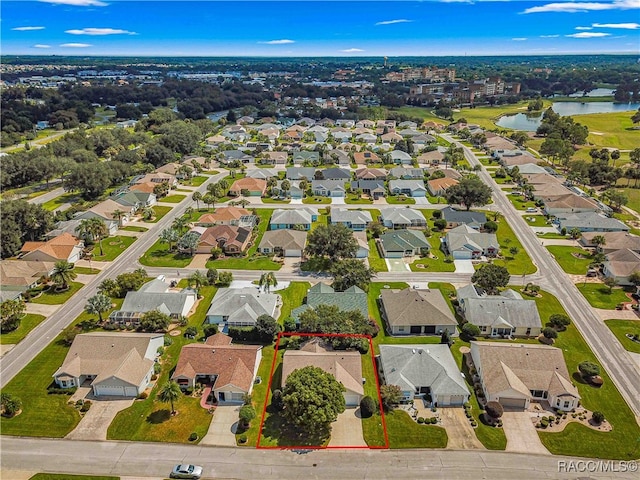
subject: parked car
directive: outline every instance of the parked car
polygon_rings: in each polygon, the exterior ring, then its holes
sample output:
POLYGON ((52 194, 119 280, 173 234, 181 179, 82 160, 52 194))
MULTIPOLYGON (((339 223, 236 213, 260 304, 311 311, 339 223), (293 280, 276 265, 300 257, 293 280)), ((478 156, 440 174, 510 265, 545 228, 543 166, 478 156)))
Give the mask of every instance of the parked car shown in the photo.
POLYGON ((527 213, 533 213, 537 212, 537 208, 533 207, 528 207, 526 210, 527 213))
POLYGON ((192 479, 197 480, 201 478, 203 469, 201 466, 194 465, 188 464, 181 464, 175 466, 170 474, 170 478, 181 479, 192 479))

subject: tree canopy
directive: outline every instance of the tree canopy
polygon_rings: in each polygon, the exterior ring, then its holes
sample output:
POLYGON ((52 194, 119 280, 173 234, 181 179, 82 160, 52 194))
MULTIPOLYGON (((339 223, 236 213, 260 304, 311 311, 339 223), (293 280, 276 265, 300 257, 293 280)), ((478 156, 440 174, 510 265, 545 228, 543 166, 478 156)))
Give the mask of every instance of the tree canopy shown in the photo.
POLYGON ((328 258, 333 262, 337 261, 343 258, 351 258, 355 256, 358 246, 351 230, 343 224, 330 224, 319 226, 308 235, 307 242, 306 253, 311 256, 328 258))
POLYGON ((452 204, 460 204, 464 206, 468 212, 474 206, 481 206, 487 204, 491 198, 491 188, 482 182, 480 178, 476 176, 470 176, 461 179, 459 183, 447 189, 444 195, 447 201, 452 204))
POLYGON ((330 272, 334 279, 332 286, 336 291, 344 291, 352 286, 356 286, 367 292, 372 277, 376 274, 374 270, 366 266, 362 260, 353 258, 347 258, 336 262, 330 267, 330 272))
POLYGON ((510 279, 510 275, 508 271, 505 267, 494 264, 486 264, 481 266, 478 270, 476 270, 471 279, 473 283, 477 284, 480 287, 485 290, 490 294, 498 294, 498 288, 505 287, 508 285, 510 279))

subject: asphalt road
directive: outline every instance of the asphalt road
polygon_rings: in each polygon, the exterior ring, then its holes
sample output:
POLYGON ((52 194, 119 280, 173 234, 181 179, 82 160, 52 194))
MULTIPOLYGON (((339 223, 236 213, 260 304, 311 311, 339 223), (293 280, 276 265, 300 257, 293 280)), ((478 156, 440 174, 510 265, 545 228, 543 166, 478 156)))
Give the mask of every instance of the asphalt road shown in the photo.
MULTIPOLYGON (((545 289, 554 292, 580 332, 635 414, 637 422, 640 417, 640 372, 628 353, 596 313, 568 276, 561 268, 524 220, 486 170, 482 169, 478 174, 494 191, 493 199, 497 208, 505 217, 531 258, 538 268, 543 280, 539 283, 545 289)), ((459 146, 463 147, 465 156, 472 166, 480 164, 469 148, 457 142, 459 146)), ((454 141, 451 137, 445 136, 449 141, 454 141)))
MULTIPOLYGON (((496 451, 406 450, 327 449, 298 454, 291 451, 247 449, 234 447, 211 447, 139 442, 103 442, 17 438, 2 438, 2 456, 0 462, 4 479, 18 471, 42 471, 75 474, 90 472, 95 475, 109 475, 166 479, 174 464, 193 463, 204 467, 205 479, 275 479, 279 480, 322 479, 332 480, 438 479, 442 480, 475 479, 509 480, 518 479, 604 479, 637 480, 637 472, 600 473, 604 467, 595 463, 591 464, 595 471, 584 473, 563 471, 562 465, 570 466, 581 459, 544 455, 519 454, 496 451)), ((614 466, 621 467, 620 463, 615 461, 614 466)))
MULTIPOLYGON (((138 259, 157 240, 159 232, 170 225, 174 218, 182 214, 193 203, 189 201, 178 204, 145 234, 140 237, 127 249, 112 262, 110 266, 96 275, 57 311, 39 325, 22 341, 0 359, 0 388, 2 388, 82 312, 88 298, 96 294, 98 285, 106 278, 113 278, 121 273, 134 270, 138 265, 138 259)), ((199 187, 198 191, 204 192, 208 183, 217 181, 227 175, 225 171, 219 174, 212 176, 199 187)))

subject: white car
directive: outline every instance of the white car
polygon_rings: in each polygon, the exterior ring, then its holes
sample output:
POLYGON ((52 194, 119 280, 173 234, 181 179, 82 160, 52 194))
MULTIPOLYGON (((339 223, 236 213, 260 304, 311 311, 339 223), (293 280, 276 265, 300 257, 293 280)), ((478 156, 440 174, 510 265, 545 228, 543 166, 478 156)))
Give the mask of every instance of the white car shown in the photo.
POLYGON ((533 213, 537 212, 537 208, 533 207, 528 207, 526 210, 527 213, 533 213))
POLYGON ((192 479, 197 480, 201 478, 203 469, 201 466, 186 464, 175 465, 170 475, 170 478, 181 479, 192 479))

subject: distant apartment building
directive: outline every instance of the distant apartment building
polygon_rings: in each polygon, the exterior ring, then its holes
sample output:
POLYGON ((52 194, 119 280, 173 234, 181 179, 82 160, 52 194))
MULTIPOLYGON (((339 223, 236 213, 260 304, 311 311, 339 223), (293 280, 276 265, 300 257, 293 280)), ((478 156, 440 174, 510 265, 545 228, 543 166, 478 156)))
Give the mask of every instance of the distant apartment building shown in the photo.
POLYGON ((455 77, 455 69, 432 67, 421 67, 417 68, 405 68, 398 72, 391 72, 385 75, 385 80, 392 82, 400 82, 420 80, 428 80, 431 82, 439 82, 454 81, 455 77))

